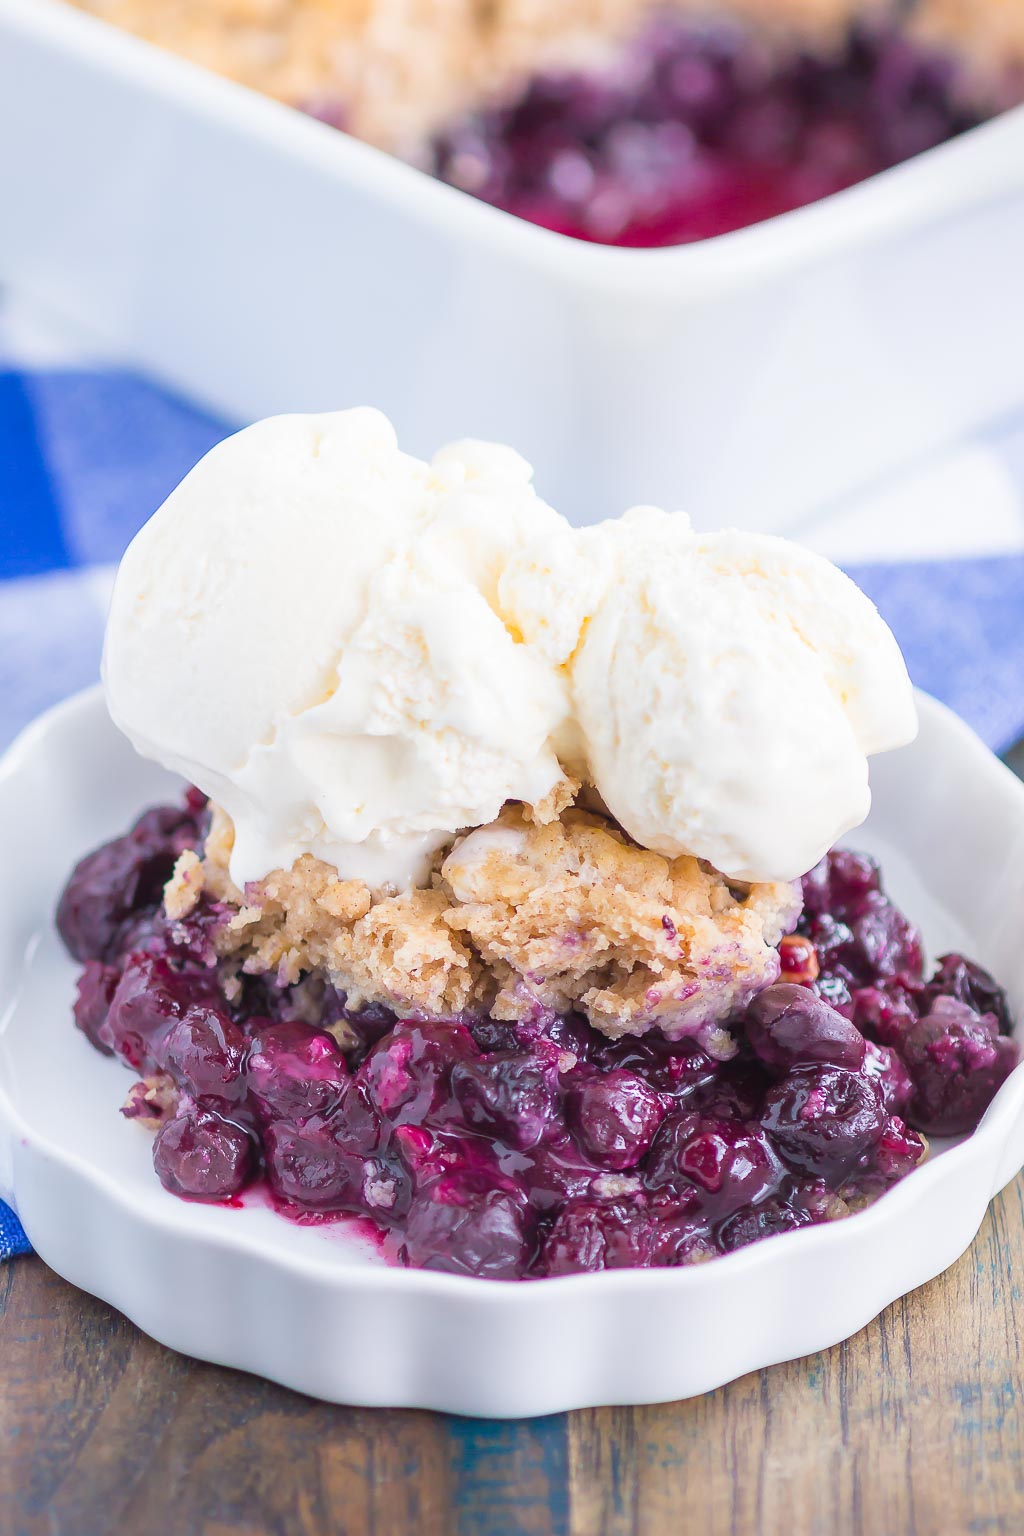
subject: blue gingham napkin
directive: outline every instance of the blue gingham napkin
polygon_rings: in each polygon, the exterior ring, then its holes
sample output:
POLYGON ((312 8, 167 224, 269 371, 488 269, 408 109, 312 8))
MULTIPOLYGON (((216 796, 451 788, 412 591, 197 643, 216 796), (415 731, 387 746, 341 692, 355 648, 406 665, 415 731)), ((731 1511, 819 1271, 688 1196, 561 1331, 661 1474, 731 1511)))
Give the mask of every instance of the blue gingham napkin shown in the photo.
MULTIPOLYGON (((94 342, 0 292, 0 748, 41 709, 95 679, 112 570, 130 537, 191 465, 233 425, 216 420, 103 355, 94 342)), ((1004 425, 848 505, 831 509, 798 532, 809 543, 843 565, 873 598, 899 638, 915 681, 959 711, 995 750, 1004 750, 1024 734, 1024 421, 1004 425)), ((28 1248, 12 1212, 0 1204, 0 1260, 28 1248)))

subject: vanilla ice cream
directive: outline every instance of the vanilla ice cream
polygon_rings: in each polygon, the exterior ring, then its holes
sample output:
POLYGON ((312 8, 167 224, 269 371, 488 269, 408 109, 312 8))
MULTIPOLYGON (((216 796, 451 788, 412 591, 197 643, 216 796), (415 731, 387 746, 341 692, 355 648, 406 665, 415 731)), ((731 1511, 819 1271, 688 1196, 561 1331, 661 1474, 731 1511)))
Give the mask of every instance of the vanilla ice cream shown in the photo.
POLYGON ((782 540, 736 533, 695 535, 684 516, 639 508, 618 521, 576 531, 535 494, 528 465, 509 448, 475 442, 454 443, 426 463, 401 452, 386 417, 366 409, 265 420, 220 444, 190 473, 133 541, 117 573, 103 671, 111 715, 141 751, 194 780, 234 821, 231 876, 241 886, 310 853, 375 888, 418 884, 455 832, 493 821, 506 801, 522 801, 539 820, 554 814, 570 793, 567 776, 590 782, 629 835, 662 854, 696 854, 730 878, 771 881, 799 876, 869 809, 866 755, 909 741, 916 726, 909 682, 896 642, 867 598, 827 561, 782 540))
POLYGON ((589 625, 573 668, 576 712, 588 752, 589 774, 618 822, 641 844, 669 856, 689 853, 706 860, 727 876, 745 880, 789 880, 807 871, 840 836, 864 820, 870 805, 866 756, 909 742, 917 730, 911 687, 897 643, 868 598, 840 571, 818 555, 781 538, 728 531, 696 535, 684 516, 644 508, 602 528, 616 551, 615 575, 589 625))
MULTIPOLYGON (((583 602, 587 584, 570 579, 576 553, 567 526, 531 489, 529 467, 508 448, 470 443, 451 446, 428 465, 399 451, 393 430, 380 412, 357 410, 326 415, 270 418, 222 442, 189 474, 130 545, 117 575, 105 645, 104 674, 111 715, 139 750, 190 778, 229 813, 236 829, 231 874, 240 886, 309 852, 375 887, 421 880, 432 853, 460 828, 492 820, 508 799, 539 807, 564 779, 552 741, 569 713, 568 683, 552 657, 569 642, 553 634, 544 602, 548 583, 561 584, 566 607, 583 602), (506 572, 515 577, 503 599, 498 589, 506 572)), ((567 626, 576 635, 583 612, 567 626)))

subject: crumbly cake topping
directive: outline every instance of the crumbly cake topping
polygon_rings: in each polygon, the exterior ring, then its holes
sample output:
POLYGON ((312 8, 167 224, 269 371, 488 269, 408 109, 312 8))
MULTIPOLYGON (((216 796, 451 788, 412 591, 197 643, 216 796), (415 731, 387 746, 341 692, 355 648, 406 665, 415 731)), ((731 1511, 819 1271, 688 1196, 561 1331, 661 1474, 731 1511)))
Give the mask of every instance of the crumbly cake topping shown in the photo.
POLYGON ((733 0, 725 8, 700 0, 664 0, 660 7, 647 0, 561 0, 556 6, 532 0, 177 0, 73 0, 79 6, 120 27, 257 90, 327 116, 344 115, 344 125, 363 138, 414 159, 421 142, 444 121, 515 90, 535 71, 605 62, 611 50, 657 10, 728 13, 789 30, 825 34, 856 15, 889 9, 884 0, 733 0))
POLYGON ((799 890, 786 883, 735 887, 691 857, 669 859, 632 844, 607 818, 572 807, 545 825, 529 821, 520 807, 508 806, 494 823, 463 836, 439 864, 429 888, 377 896, 362 882, 340 880, 334 869, 309 855, 240 892, 229 878, 232 823, 216 809, 202 859, 183 853, 166 893, 167 910, 175 919, 186 915, 204 892, 230 913, 215 939, 220 956, 249 973, 270 973, 289 985, 307 974, 324 974, 347 995, 350 1007, 379 1002, 401 1013, 447 1018, 473 1012, 516 1021, 544 1012, 582 1011, 593 1026, 612 1037, 640 1033, 657 1024, 670 1037, 694 1036, 719 1057, 734 1049, 722 1023, 779 973, 776 945, 800 915, 799 890))
POLYGON ((157 1130, 177 1113, 181 1095, 172 1078, 167 1073, 157 1073, 145 1077, 132 1085, 120 1112, 127 1118, 134 1121, 142 1128, 149 1131, 157 1130))
POLYGON ((984 86, 1004 66, 1024 67, 1024 6, 1018 0, 921 0, 912 14, 911 29, 914 35, 927 43, 957 50, 976 66, 984 86))

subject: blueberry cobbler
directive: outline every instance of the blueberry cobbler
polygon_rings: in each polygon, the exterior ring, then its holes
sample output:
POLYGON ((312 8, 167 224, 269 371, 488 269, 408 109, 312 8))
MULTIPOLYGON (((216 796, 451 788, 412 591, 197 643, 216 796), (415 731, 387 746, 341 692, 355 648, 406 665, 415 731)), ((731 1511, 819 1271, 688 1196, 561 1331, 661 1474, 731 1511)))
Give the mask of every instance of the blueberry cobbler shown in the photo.
POLYGON ((863 1208, 922 1162, 931 1138, 970 1133, 1018 1059, 1004 992, 981 967, 957 953, 926 966, 919 933, 888 897, 875 861, 832 845, 868 812, 867 756, 908 742, 916 728, 912 695, 896 642, 866 597, 827 561, 783 540, 734 532, 697 535, 683 515, 639 508, 612 522, 574 531, 534 493, 528 466, 507 447, 454 443, 425 463, 402 453, 380 413, 359 410, 262 422, 213 449, 136 537, 120 565, 108 627, 103 671, 111 715, 137 746, 200 785, 80 861, 60 899, 57 928, 81 970, 74 1020, 91 1042, 137 1074, 122 1113, 153 1137, 153 1164, 164 1187, 185 1199, 233 1203, 259 1186, 283 1213, 305 1222, 367 1217, 395 1262, 499 1280, 690 1263, 863 1208))
POLYGON ((953 137, 1024 97, 1024 8, 999 0, 632 0, 457 0, 179 0, 75 0, 99 16, 392 151, 467 192, 543 226, 583 239, 621 245, 656 246, 702 239, 808 204, 953 137))

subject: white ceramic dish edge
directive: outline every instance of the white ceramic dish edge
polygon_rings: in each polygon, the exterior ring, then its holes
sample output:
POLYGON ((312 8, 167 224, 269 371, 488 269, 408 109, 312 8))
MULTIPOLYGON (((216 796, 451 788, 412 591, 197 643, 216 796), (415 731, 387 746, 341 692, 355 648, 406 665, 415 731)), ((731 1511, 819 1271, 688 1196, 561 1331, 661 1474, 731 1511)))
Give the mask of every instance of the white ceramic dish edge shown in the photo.
MULTIPOLYGON (((123 1121, 110 1136, 118 1151, 100 1166, 60 1139, 60 1124, 40 1107, 37 1052, 81 1053, 80 1065, 114 1090, 113 1102, 79 1106, 85 1124, 107 1126, 127 1077, 72 1033, 69 1016, 71 967, 66 964, 49 997, 62 999, 64 1016, 24 1004, 41 979, 30 957, 39 944, 52 946, 41 973, 58 970, 48 916, 67 867, 89 844, 116 830, 119 789, 129 779, 122 822, 143 799, 166 789, 166 776, 137 760, 110 725, 97 689, 55 708, 21 735, 0 767, 0 841, 6 852, 0 916, 0 1189, 14 1197, 34 1246, 55 1271, 115 1305, 158 1340, 189 1354, 270 1377, 314 1396, 357 1404, 426 1407, 474 1415, 525 1416, 596 1404, 663 1401, 703 1392, 750 1370, 825 1348, 856 1331, 889 1302, 943 1270, 969 1246, 991 1198, 1024 1163, 1024 1067, 1006 1083, 974 1136, 925 1165, 871 1209, 840 1223, 774 1238, 712 1263, 681 1271, 624 1271, 513 1286, 380 1266, 264 1212, 242 1213, 189 1205, 163 1193, 152 1176, 132 1183, 121 1167, 123 1121), (110 788, 91 823, 82 813, 101 783, 110 788)), ((969 911, 953 914, 977 954, 1007 981, 1016 1009, 1024 1005, 1024 958, 1017 934, 1024 897, 1024 789, 947 710, 923 697, 919 743, 878 763, 875 818, 921 864, 915 837, 957 805, 957 839, 930 839, 940 854, 921 874, 949 898, 948 881, 965 885, 969 911)))
POLYGON ((1024 406, 1024 292, 1024 108, 808 209, 712 241, 661 251, 612 250, 567 240, 500 213, 314 121, 125 35, 55 0, 0 0, 0 204, 6 212, 0 275, 98 330, 117 350, 239 422, 277 411, 376 403, 391 413, 406 446, 420 454, 465 434, 510 441, 535 464, 542 493, 580 522, 621 511, 632 499, 686 507, 698 521, 780 529, 1024 406))

